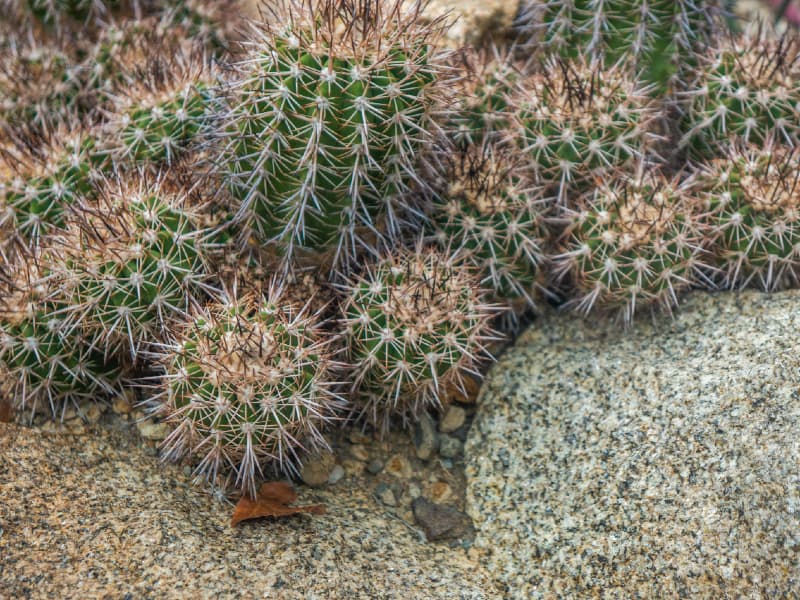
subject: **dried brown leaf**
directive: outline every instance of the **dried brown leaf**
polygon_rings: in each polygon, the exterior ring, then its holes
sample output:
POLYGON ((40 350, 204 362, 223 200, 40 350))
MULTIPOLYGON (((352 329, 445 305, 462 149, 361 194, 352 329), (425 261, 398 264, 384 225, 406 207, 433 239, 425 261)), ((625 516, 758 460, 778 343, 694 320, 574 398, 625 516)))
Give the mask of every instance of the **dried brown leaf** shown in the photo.
POLYGON ((255 500, 243 495, 235 507, 231 522, 232 527, 245 520, 266 517, 285 517, 300 513, 325 514, 325 505, 311 505, 296 507, 287 506, 297 499, 297 494, 291 486, 283 482, 266 482, 260 487, 255 500))

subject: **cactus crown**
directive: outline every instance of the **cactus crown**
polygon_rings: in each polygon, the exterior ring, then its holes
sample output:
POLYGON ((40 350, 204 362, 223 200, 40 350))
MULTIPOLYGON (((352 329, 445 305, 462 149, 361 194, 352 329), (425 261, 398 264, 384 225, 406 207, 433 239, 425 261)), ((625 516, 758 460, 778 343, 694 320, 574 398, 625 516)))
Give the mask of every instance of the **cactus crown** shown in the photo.
POLYGON ((65 276, 76 283, 69 316, 73 324, 98 330, 100 341, 108 353, 121 344, 129 348, 131 356, 135 359, 141 346, 158 340, 168 324, 187 311, 196 298, 202 296, 207 270, 203 247, 204 231, 197 226, 197 215, 184 203, 185 197, 160 180, 154 180, 141 173, 137 183, 120 180, 116 185, 106 184, 96 202, 82 204, 77 210, 76 219, 64 242, 62 267, 65 276))
POLYGON ((399 415, 405 420, 418 416, 428 409, 440 409, 454 392, 466 395, 463 378, 466 373, 477 374, 479 360, 488 356, 485 345, 495 338, 489 322, 498 313, 497 308, 481 302, 476 280, 465 264, 455 267, 449 255, 430 250, 417 252, 403 251, 367 268, 366 272, 351 282, 343 309, 350 361, 357 367, 355 391, 362 418, 387 429, 392 415, 399 415))
POLYGON ((520 85, 516 100, 520 107, 515 114, 516 126, 511 138, 524 150, 529 153, 541 182, 559 185, 559 199, 564 199, 572 183, 578 186, 591 180, 593 176, 629 165, 633 159, 643 156, 657 138, 653 130, 653 124, 660 114, 656 106, 649 100, 646 89, 619 68, 601 70, 587 64, 556 60, 550 62, 543 73, 533 75, 520 85))
POLYGON ((519 156, 513 149, 502 148, 485 138, 481 144, 465 146, 455 153, 447 152, 442 183, 445 187, 434 203, 431 218, 436 237, 443 250, 450 244, 462 250, 465 262, 472 265, 481 278, 481 283, 496 300, 515 304, 518 309, 534 306, 534 293, 541 288, 547 230, 545 222, 551 203, 540 186, 533 185, 524 174, 519 156))
POLYGON ((294 468, 298 450, 326 446, 320 430, 334 418, 341 403, 332 390, 330 353, 319 335, 316 316, 286 305, 272 289, 268 296, 246 295, 236 299, 228 298, 193 312, 191 320, 178 329, 177 343, 160 356, 165 372, 160 411, 175 428, 163 445, 165 458, 175 460, 189 453, 202 457, 195 471, 213 481, 221 467, 233 466, 237 486, 254 497, 256 478, 265 462, 272 462, 284 470, 294 468))
POLYGON ((240 66, 242 78, 234 86, 235 95, 227 135, 226 159, 231 190, 241 203, 238 216, 261 241, 270 241, 277 253, 292 259, 311 252, 316 258, 327 253, 333 266, 345 269, 361 247, 373 248, 380 240, 397 236, 402 221, 409 184, 419 182, 413 167, 428 138, 429 117, 436 100, 435 84, 441 70, 430 44, 437 29, 419 24, 419 7, 405 11, 400 0, 327 0, 287 3, 289 16, 274 17, 255 28, 257 40, 240 66))
POLYGON ((755 34, 727 38, 722 48, 714 48, 702 56, 699 78, 692 91, 686 93, 688 104, 684 121, 685 136, 682 141, 698 157, 712 157, 718 155, 720 145, 738 140, 764 145, 772 136, 793 146, 800 141, 797 117, 800 101, 800 40, 793 37, 783 37, 777 40, 769 39, 763 31, 755 34))
POLYGON ((619 310, 626 324, 630 322, 636 310, 643 306, 658 306, 667 310, 677 303, 677 293, 691 284, 699 263, 700 237, 692 206, 692 180, 667 179, 660 175, 641 175, 601 185, 586 199, 583 209, 573 212, 573 221, 567 229, 564 253, 553 258, 557 261, 556 271, 560 277, 569 276, 579 295, 570 303, 586 314, 595 307, 608 310, 619 310))
POLYGON ((727 159, 718 159, 706 166, 703 176, 705 180, 704 195, 706 210, 703 219, 715 241, 713 247, 727 287, 743 287, 754 284, 768 291, 795 284, 800 280, 797 264, 800 253, 800 207, 798 181, 800 162, 794 149, 751 146, 731 149, 727 159))

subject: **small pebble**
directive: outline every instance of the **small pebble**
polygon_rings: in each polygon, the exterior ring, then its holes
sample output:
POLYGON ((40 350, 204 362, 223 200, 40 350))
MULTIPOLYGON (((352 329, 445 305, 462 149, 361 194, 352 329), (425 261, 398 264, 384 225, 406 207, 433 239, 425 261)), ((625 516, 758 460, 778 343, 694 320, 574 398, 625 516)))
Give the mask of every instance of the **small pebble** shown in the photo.
POLYGON ((407 493, 412 500, 417 498, 421 496, 422 492, 420 486, 415 483, 411 483, 408 487, 407 493))
POLYGON ((459 406, 451 405, 447 410, 439 424, 439 431, 445 433, 451 433, 462 427, 466 419, 466 411, 459 406))
POLYGON ((304 460, 300 471, 301 479, 308 485, 314 487, 319 487, 327 484, 331 473, 335 465, 335 458, 333 454, 325 451, 311 455, 304 460))
POLYGON ((170 431, 169 425, 166 423, 156 423, 150 420, 143 421, 137 421, 136 426, 141 436, 147 440, 158 441, 165 439, 170 431))
POLYGON ((132 405, 125 396, 117 396, 114 400, 112 404, 112 409, 115 414, 126 415, 130 413, 133 409, 132 405))
POLYGON ((459 439, 446 435, 442 435, 440 440, 439 455, 445 458, 454 458, 460 456, 463 452, 463 448, 464 444, 459 439))
POLYGON ((366 468, 369 473, 376 475, 383 471, 384 466, 383 462, 378 459, 374 459, 369 462, 366 468))
POLYGON ((344 477, 345 473, 345 469, 340 465, 335 465, 331 471, 328 478, 328 484, 332 485, 337 483, 344 477))
POLYGON ((429 496, 430 500, 438 504, 445 503, 453 497, 453 491, 448 483, 441 481, 437 481, 430 486, 429 496))
POLYGON ((438 437, 433 419, 427 414, 423 414, 415 426, 413 432, 413 441, 415 448, 417 457, 423 460, 429 460, 438 449, 439 442, 438 437))
POLYGON ((360 444, 355 444, 350 447, 350 455, 355 459, 360 461, 365 462, 369 460, 369 455, 367 450, 365 446, 360 444))
POLYGON ((351 459, 344 459, 341 463, 346 475, 351 476, 359 476, 363 473, 365 466, 363 462, 357 460, 351 459))
POLYGON ((370 440, 369 436, 366 435, 359 431, 351 431, 348 436, 348 440, 349 440, 351 444, 364 444, 369 442, 370 440))
POLYGON ((375 496, 385 505, 393 507, 397 505, 397 501, 394 493, 390 487, 387 484, 383 483, 376 487, 375 496))
POLYGON ((405 456, 398 454, 391 457, 387 462, 385 466, 385 470, 388 474, 401 479, 407 479, 412 476, 413 472, 410 462, 405 456))

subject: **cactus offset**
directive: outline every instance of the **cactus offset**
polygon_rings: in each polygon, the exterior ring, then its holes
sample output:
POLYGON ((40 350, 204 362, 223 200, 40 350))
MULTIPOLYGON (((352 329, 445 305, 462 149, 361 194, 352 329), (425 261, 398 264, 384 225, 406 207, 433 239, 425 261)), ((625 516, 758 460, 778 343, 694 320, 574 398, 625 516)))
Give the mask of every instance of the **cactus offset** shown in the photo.
POLYGON ((563 253, 554 257, 556 275, 561 279, 568 278, 575 296, 568 303, 586 315, 594 310, 620 312, 626 324, 630 323, 636 311, 644 307, 659 307, 668 311, 677 304, 679 294, 690 287, 698 276, 703 242, 697 222, 696 198, 692 194, 692 182, 667 179, 660 175, 640 176, 618 179, 602 185, 587 194, 582 207, 575 211, 567 211, 570 221, 563 240, 563 253))
POLYGON ((238 214, 256 237, 290 260, 309 256, 315 264, 325 260, 334 268, 346 269, 361 247, 373 248, 381 240, 398 236, 409 185, 420 182, 413 166, 429 138, 430 114, 436 102, 437 81, 442 68, 431 44, 437 29, 420 25, 419 6, 405 11, 400 0, 321 0, 288 1, 289 16, 274 16, 258 28, 249 56, 241 63, 227 133, 229 140, 224 158, 232 191, 241 204, 238 214))
POLYGON ((686 92, 687 105, 685 109, 683 127, 685 134, 681 143, 697 157, 712 158, 719 155, 720 147, 736 141, 761 145, 773 137, 795 146, 800 142, 800 61, 800 44, 797 39, 788 37, 775 40, 763 34, 751 36, 746 35, 726 40, 721 48, 708 49, 702 60, 698 80, 691 91, 686 92))
POLYGON ((64 326, 63 312, 66 306, 57 291, 64 282, 38 276, 34 267, 29 268, 16 264, 7 279, 0 278, 0 388, 0 392, 4 387, 10 393, 17 408, 22 411, 30 411, 31 415, 47 407, 55 418, 61 416, 68 405, 85 399, 98 400, 117 389, 120 373, 118 366, 105 360, 102 354, 92 349, 92 342, 64 326))
POLYGON ((184 54, 181 50, 167 58, 157 56, 151 57, 123 91, 114 97, 114 109, 107 122, 105 146, 116 163, 171 163, 200 144, 211 120, 215 80, 205 56, 195 50, 184 54))
POLYGON ((434 250, 422 250, 417 252, 401 251, 367 267, 363 274, 349 283, 342 309, 347 341, 349 363, 355 365, 354 393, 361 418, 387 430, 392 416, 401 416, 405 422, 416 419, 429 409, 441 409, 453 394, 465 394, 465 374, 478 375, 479 362, 489 356, 485 345, 499 339, 489 324, 498 313, 497 307, 483 303, 477 280, 464 264, 455 265, 450 256, 434 250))
POLYGON ((92 195, 97 163, 93 154, 93 138, 78 125, 62 124, 48 129, 19 130, 8 133, 12 140, 6 148, 0 148, 0 230, 8 231, 8 236, 0 243, 0 247, 17 242, 30 249, 38 247, 41 238, 57 232, 66 226, 66 216, 71 206, 92 195))
POLYGON ((767 291, 796 286, 800 281, 800 192, 797 175, 800 165, 796 151, 782 147, 747 146, 731 151, 728 158, 715 160, 703 168, 705 211, 703 222, 708 229, 707 235, 714 241, 711 247, 722 275, 724 287, 736 288, 754 285, 767 291))
POLYGON ((543 268, 546 262, 544 247, 549 236, 545 220, 551 208, 552 199, 545 196, 542 189, 526 179, 515 151, 501 148, 486 139, 482 144, 467 146, 457 153, 443 152, 448 156, 443 173, 443 188, 434 204, 431 216, 431 227, 443 251, 449 246, 463 250, 464 261, 472 266, 481 279, 482 286, 491 291, 492 300, 509 304, 515 309, 512 315, 534 306, 534 298, 543 288, 543 268))
POLYGON ((97 201, 79 205, 74 223, 67 234, 59 267, 65 277, 75 282, 68 317, 72 325, 96 330, 99 342, 106 353, 128 347, 132 358, 136 358, 141 348, 162 338, 169 323, 186 313, 198 297, 202 297, 207 271, 203 248, 204 231, 197 226, 198 217, 181 192, 139 173, 138 182, 123 181, 105 186, 97 201))
POLYGON ((190 455, 200 458, 195 471, 213 482, 223 469, 232 468, 237 486, 253 497, 263 464, 271 463, 284 471, 294 469, 301 452, 328 446, 322 435, 322 428, 333 419, 343 403, 333 391, 332 362, 324 340, 320 337, 316 315, 292 308, 274 292, 265 298, 260 295, 229 298, 192 313, 192 319, 178 329, 176 344, 168 347, 159 359, 165 371, 162 393, 156 397, 157 411, 174 429, 162 444, 165 459, 174 460, 190 455))
POLYGON ((598 177, 630 165, 651 150, 657 138, 653 127, 662 114, 657 105, 648 98, 647 91, 622 70, 613 68, 602 71, 582 63, 550 62, 543 73, 534 75, 521 83, 515 100, 519 107, 515 114, 515 126, 510 138, 529 154, 540 181, 558 186, 558 197, 563 201, 574 188, 584 187, 598 177))
POLYGON ((719 1, 710 0, 528 0, 521 11, 519 25, 522 41, 562 57, 573 59, 583 57, 591 61, 598 60, 608 67, 627 60, 646 82, 656 84, 659 90, 666 91, 676 80, 676 76, 685 75, 683 68, 690 64, 695 50, 706 45, 717 26, 721 13, 719 1))

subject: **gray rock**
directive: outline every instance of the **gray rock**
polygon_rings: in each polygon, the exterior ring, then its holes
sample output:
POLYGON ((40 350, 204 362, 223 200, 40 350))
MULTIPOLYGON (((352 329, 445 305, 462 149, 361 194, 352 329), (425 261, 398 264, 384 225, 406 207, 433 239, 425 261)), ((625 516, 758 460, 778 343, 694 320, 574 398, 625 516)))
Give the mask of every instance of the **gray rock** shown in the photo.
POLYGON ((439 455, 444 458, 454 458, 462 454, 464 445, 462 441, 456 438, 446 435, 441 435, 440 440, 439 455))
POLYGON ((378 459, 372 459, 368 464, 366 468, 368 472, 374 475, 379 474, 383 470, 384 466, 383 462, 378 459))
POLYGON ((412 509, 416 521, 422 528, 429 542, 469 538, 474 536, 473 522, 468 515, 452 507, 438 504, 420 496, 414 499, 412 503, 412 509))
POLYGON ((439 431, 446 433, 451 433, 457 430, 464 425, 466 418, 466 411, 462 408, 452 404, 446 411, 439 424, 439 431))
POLYGON ((397 506, 397 500, 394 492, 389 485, 382 483, 376 487, 375 491, 375 495, 383 504, 388 506, 393 507, 397 506))
POLYGON ((413 431, 413 441, 417 457, 423 460, 428 460, 435 454, 438 449, 439 441, 434 420, 425 412, 415 425, 413 431))
POLYGON ((477 548, 491 549, 486 565, 506 587, 510 597, 792 597, 800 584, 800 444, 796 443, 800 422, 800 292, 771 295, 749 292, 717 295, 696 294, 686 300, 675 319, 639 320, 627 333, 603 319, 585 323, 571 313, 540 318, 495 367, 485 387, 467 447, 467 509, 477 525, 477 548))
POLYGON ((328 477, 327 483, 331 485, 338 483, 345 475, 345 469, 340 465, 335 465, 331 471, 328 477))

